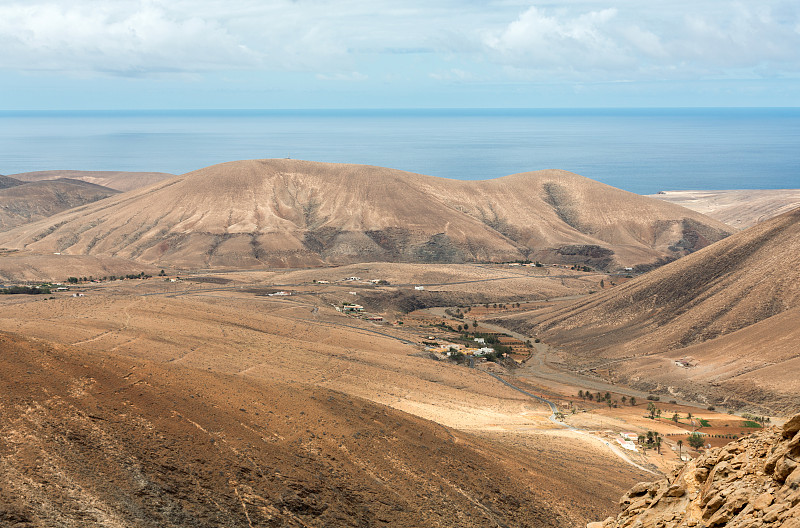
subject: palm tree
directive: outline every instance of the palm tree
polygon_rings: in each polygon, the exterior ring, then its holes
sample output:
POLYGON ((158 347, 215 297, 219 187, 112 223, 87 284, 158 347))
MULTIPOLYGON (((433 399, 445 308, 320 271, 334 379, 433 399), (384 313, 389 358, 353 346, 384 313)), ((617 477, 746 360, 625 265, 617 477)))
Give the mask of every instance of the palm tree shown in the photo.
POLYGON ((660 447, 662 443, 662 437, 657 433, 655 433, 654 438, 655 444, 659 454, 661 454, 660 449, 660 447))
POLYGON ((683 443, 683 442, 680 438, 677 442, 677 444, 679 448, 679 457, 682 462, 682 460, 681 450, 683 443))

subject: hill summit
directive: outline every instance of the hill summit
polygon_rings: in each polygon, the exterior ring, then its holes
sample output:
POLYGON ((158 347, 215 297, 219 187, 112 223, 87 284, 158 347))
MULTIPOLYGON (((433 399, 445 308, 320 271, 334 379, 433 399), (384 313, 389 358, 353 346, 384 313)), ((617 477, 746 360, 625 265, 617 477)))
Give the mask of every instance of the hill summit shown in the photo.
POLYGON ((377 167, 278 159, 230 162, 188 173, 14 230, 0 239, 2 246, 39 251, 118 256, 149 263, 194 267, 286 267, 377 261, 406 262, 463 262, 529 260, 586 264, 603 269, 647 264, 683 256, 731 234, 726 225, 681 207, 629 193, 565 171, 550 170, 519 174, 486 181, 457 181, 377 167))

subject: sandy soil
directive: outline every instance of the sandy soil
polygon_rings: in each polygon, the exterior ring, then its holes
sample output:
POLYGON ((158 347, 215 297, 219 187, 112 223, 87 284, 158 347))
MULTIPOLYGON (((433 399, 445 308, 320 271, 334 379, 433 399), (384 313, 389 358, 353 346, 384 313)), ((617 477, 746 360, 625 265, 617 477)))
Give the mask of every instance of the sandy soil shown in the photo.
MULTIPOLYGON (((549 442, 528 437, 525 444, 466 434, 348 395, 304 384, 246 379, 175 365, 156 364, 111 354, 77 351, 74 347, 54 346, 1 333, 0 418, 0 524, 12 526, 116 527, 255 526, 553 526, 582 526, 595 510, 606 513, 612 496, 619 493, 619 483, 638 477, 619 463, 603 467, 620 473, 598 493, 560 475, 538 456, 549 442)), ((569 456, 579 445, 565 441, 545 448, 558 469, 577 469, 593 455, 569 456)), ((599 467, 587 472, 600 483, 599 467)))
MULTIPOLYGON (((425 330, 374 323, 343 315, 319 300, 325 295, 312 292, 317 287, 341 291, 352 286, 311 285, 308 292, 281 299, 250 292, 315 275, 316 271, 291 272, 294 276, 264 273, 257 281, 243 282, 250 274, 227 274, 211 280, 171 282, 162 279, 132 280, 83 285, 73 291, 48 298, 12 296, 0 298, 0 330, 57 343, 70 349, 99 357, 110 354, 136 362, 198 374, 203 381, 221 375, 231 384, 224 394, 235 394, 238 382, 255 387, 284 387, 288 396, 299 387, 331 390, 438 423, 462 435, 478 435, 486 444, 475 448, 504 468, 520 467, 530 488, 548 498, 562 517, 555 525, 578 526, 597 515, 596 511, 612 511, 618 494, 646 475, 613 453, 595 438, 571 433, 550 421, 550 408, 506 386, 481 371, 420 357, 421 347, 415 344, 424 338, 425 330), (602 485, 602 490, 584 487, 587 480, 602 485), (71 297, 79 288, 85 297, 71 297)), ((454 272, 429 270, 433 278, 449 280, 454 272)), ((491 278, 506 271, 478 269, 479 276, 491 278)), ((236 411, 242 399, 225 397, 225 405, 236 411)), ((164 390, 162 379, 146 381, 153 390, 164 390)), ((197 381, 198 394, 207 395, 204 382, 197 381)), ((338 275, 352 273, 350 269, 329 271, 338 275)), ((417 276, 411 266, 406 271, 411 280, 417 276)), ((74 391, 88 390, 77 385, 74 391)))

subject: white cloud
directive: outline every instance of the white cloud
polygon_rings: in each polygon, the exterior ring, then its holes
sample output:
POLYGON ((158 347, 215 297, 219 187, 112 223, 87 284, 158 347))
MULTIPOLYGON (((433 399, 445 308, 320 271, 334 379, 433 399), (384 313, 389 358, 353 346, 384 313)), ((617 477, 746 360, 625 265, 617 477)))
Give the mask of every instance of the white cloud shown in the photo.
POLYGON ((615 70, 628 64, 631 59, 626 51, 618 43, 609 27, 610 23, 617 15, 617 9, 605 9, 586 13, 573 17, 559 17, 548 14, 535 7, 530 7, 500 33, 487 35, 485 41, 489 49, 496 52, 500 61, 511 66, 541 70, 545 69, 590 71, 610 69, 615 70))
POLYGON ((452 68, 446 71, 429 73, 429 77, 435 80, 453 82, 479 81, 483 79, 472 72, 457 68, 452 68))
POLYGON ((317 79, 321 80, 340 81, 355 82, 368 80, 366 79, 370 78, 366 75, 359 72, 352 72, 348 73, 322 74, 316 74, 317 79))
POLYGON ((4 50, 0 57, 0 66, 7 68, 39 70, 72 71, 102 71, 127 75, 142 72, 170 72, 203 71, 225 68, 252 67, 259 62, 258 56, 217 23, 190 16, 174 17, 161 8, 149 2, 140 4, 110 7, 100 3, 92 2, 66 7, 51 3, 24 5, 14 3, 0 7, 0 44, 4 50))
POLYGON ((478 82, 491 76, 530 79, 599 81, 740 76, 796 76, 800 68, 800 7, 795 0, 766 0, 745 4, 680 0, 645 4, 638 0, 585 0, 532 5, 521 0, 405 0, 401 5, 389 0, 114 0, 0 0, 0 70, 39 70, 82 74, 145 75, 240 70, 312 72, 321 80, 363 80, 362 76, 378 80, 393 71, 408 79, 431 79, 447 82, 478 82))
POLYGON ((547 75, 562 79, 585 80, 611 80, 623 75, 644 79, 738 76, 745 70, 757 76, 769 64, 768 70, 796 76, 800 61, 800 36, 795 28, 800 16, 797 8, 787 2, 762 2, 755 5, 729 4, 722 6, 683 3, 678 7, 675 2, 644 6, 639 3, 617 1, 615 6, 592 10, 590 5, 577 4, 581 9, 569 8, 568 4, 546 10, 535 7, 528 8, 502 28, 484 33, 483 41, 490 57, 520 77, 547 75))

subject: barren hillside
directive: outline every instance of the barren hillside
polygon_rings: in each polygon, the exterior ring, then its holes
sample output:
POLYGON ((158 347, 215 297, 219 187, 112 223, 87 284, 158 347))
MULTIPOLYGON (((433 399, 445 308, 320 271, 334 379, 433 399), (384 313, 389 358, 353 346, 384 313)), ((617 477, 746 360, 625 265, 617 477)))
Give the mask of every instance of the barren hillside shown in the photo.
POLYGON ((110 276, 122 276, 144 272, 151 275, 156 275, 160 271, 152 266, 138 263, 125 259, 79 255, 34 254, 34 253, 0 250, 0 281, 63 281, 70 277, 89 277, 100 278, 110 276))
POLYGON ((504 322, 539 336, 565 349, 565 359, 577 366, 610 368, 613 376, 644 386, 707 398, 712 402, 796 411, 800 406, 796 396, 800 390, 800 336, 797 323, 797 307, 800 300, 800 208, 746 230, 694 254, 617 287, 559 308, 515 317, 504 322), (674 360, 689 357, 689 367, 676 365, 674 360))
POLYGON ((648 196, 685 207, 709 216, 737 229, 744 229, 753 225, 789 211, 800 206, 800 190, 794 189, 766 190, 748 190, 686 191, 668 191, 648 196))
POLYGON ((118 193, 113 189, 77 180, 64 179, 26 183, 22 182, 18 185, 0 189, 0 231, 8 230, 13 227, 48 217, 63 211, 100 200, 118 193))
POLYGON ((213 526, 425 526, 492 527, 499 526, 562 527, 582 524, 565 506, 570 502, 556 492, 554 475, 542 475, 534 458, 516 457, 508 449, 356 397, 308 385, 249 379, 175 365, 162 365, 102 353, 93 354, 0 333, 0 417, 0 525, 84 527, 90 525, 128 527, 213 526))
POLYGON ((20 180, 7 176, 0 175, 0 189, 4 189, 20 185, 24 183, 20 180))
POLYGON ((13 175, 16 179, 29 182, 51 180, 66 178, 83 181, 111 188, 123 192, 151 185, 174 176, 174 174, 155 172, 96 171, 62 170, 50 170, 22 173, 13 175))
POLYGON ((463 182, 375 167, 317 163, 292 160, 257 160, 227 163, 196 171, 16 230, 0 237, 2 247, 49 252, 119 256, 153 264, 189 267, 288 267, 372 261, 441 262, 504 261, 528 258, 609 268, 637 265, 682 256, 729 235, 727 226, 689 210, 619 190, 564 171, 545 171, 515 175, 485 182, 463 182))

